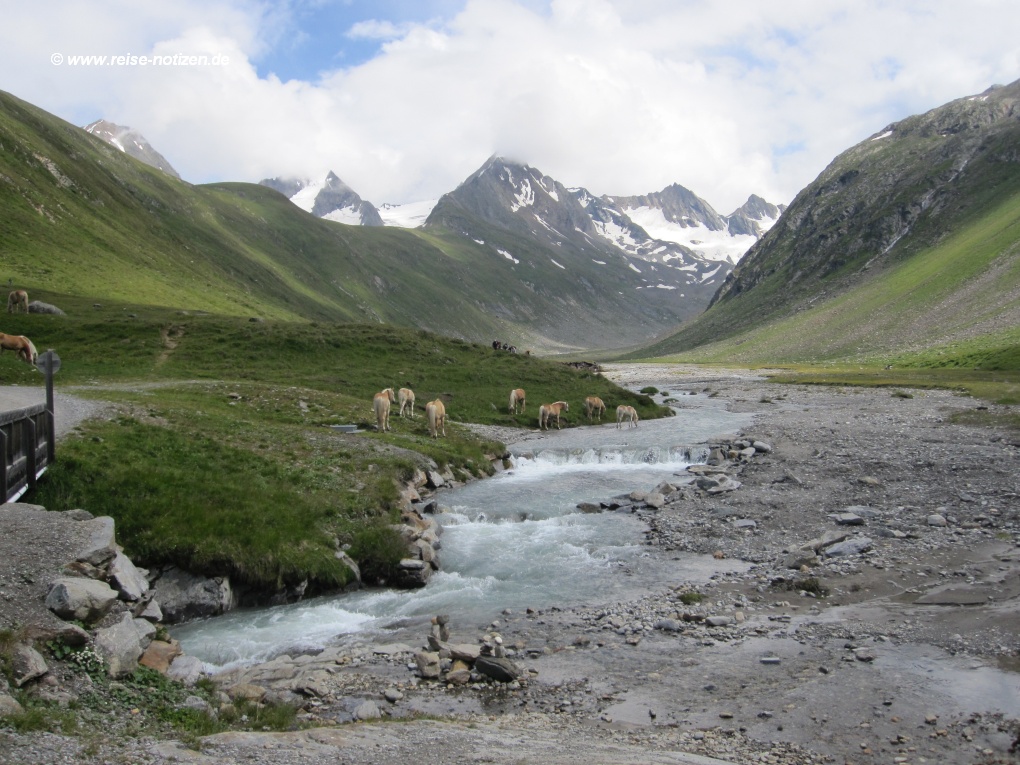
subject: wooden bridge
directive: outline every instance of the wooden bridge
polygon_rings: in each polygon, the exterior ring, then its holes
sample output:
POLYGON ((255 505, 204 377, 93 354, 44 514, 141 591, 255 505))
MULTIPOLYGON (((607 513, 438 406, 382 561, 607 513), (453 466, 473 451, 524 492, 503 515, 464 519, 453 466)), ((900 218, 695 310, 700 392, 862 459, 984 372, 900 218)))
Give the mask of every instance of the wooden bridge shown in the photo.
POLYGON ((46 375, 46 403, 0 412, 0 454, 3 458, 0 473, 0 491, 4 503, 16 501, 26 492, 35 487, 38 479, 55 459, 55 424, 53 399, 53 374, 59 367, 59 357, 50 350, 39 356, 37 365, 46 375))

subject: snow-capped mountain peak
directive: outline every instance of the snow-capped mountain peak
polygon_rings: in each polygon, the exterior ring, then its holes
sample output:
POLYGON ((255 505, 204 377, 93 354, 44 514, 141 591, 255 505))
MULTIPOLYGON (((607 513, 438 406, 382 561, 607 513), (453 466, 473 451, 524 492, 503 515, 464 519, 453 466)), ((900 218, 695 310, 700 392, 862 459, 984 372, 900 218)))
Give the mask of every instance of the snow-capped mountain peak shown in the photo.
POLYGON ((180 179, 180 175, 160 153, 156 151, 138 131, 132 128, 115 124, 104 119, 99 119, 82 128, 87 132, 103 140, 123 152, 175 178, 180 179))

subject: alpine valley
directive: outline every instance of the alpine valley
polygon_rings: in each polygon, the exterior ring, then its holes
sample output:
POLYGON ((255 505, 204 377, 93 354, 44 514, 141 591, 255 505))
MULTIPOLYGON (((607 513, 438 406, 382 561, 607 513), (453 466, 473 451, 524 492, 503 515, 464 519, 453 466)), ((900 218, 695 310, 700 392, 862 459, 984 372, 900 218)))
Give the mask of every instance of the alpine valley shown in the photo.
POLYGON ((626 347, 647 343, 701 313, 740 257, 779 217, 782 209, 756 196, 726 217, 679 184, 641 197, 596 196, 583 188, 569 189, 536 169, 494 155, 453 191, 436 201, 402 208, 369 204, 331 172, 321 183, 290 179, 196 185, 179 180, 168 162, 134 131, 101 120, 81 130, 11 95, 0 92, 0 204, 5 212, 0 238, 7 278, 57 306, 68 297, 267 319, 391 323, 487 344, 493 337, 541 353, 626 347))

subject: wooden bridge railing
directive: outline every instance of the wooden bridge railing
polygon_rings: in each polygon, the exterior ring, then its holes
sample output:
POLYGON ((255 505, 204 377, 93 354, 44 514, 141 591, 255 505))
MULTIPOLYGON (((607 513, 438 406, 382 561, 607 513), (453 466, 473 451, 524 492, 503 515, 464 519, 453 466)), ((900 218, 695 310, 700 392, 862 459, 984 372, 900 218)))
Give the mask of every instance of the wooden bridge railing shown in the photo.
POLYGON ((0 470, 0 489, 5 503, 15 501, 32 488, 54 458, 54 430, 53 415, 43 403, 31 407, 0 413, 0 454, 3 458, 2 470, 0 470))
POLYGON ((37 365, 46 375, 46 403, 0 413, 0 491, 2 503, 17 501, 26 491, 35 487, 38 479, 55 459, 55 433, 53 375, 60 367, 60 360, 54 351, 50 350, 40 355, 37 365))

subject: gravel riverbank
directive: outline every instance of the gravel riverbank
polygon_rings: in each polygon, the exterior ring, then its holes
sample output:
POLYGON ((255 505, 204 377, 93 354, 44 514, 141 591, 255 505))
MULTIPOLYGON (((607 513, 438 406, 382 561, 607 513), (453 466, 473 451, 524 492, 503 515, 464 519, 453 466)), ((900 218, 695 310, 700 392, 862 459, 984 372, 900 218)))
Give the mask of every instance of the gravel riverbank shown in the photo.
MULTIPOLYGON (((666 392, 681 419, 706 406, 722 407, 743 425, 724 436, 759 441, 770 448, 725 468, 738 487, 709 494, 679 475, 657 508, 636 500, 625 504, 646 521, 648 554, 669 557, 703 555, 719 569, 706 585, 666 580, 637 600, 607 606, 506 613, 493 625, 450 623, 454 643, 472 643, 494 630, 527 675, 517 684, 450 686, 420 680, 409 666, 424 640, 389 646, 360 645, 306 657, 284 657, 229 679, 286 692, 304 703, 306 719, 327 725, 301 732, 224 734, 204 738, 199 752, 176 742, 111 740, 86 753, 76 739, 42 734, 0 734, 0 763, 99 762, 292 763, 390 763, 407 759, 422 763, 775 763, 938 763, 948 765, 1016 763, 1020 715, 1020 436, 1006 431, 951 424, 952 413, 985 405, 947 392, 781 386, 744 372, 632 365, 608 368, 606 374, 630 387, 653 385, 666 392), (371 707, 394 724, 350 721, 373 717, 371 707), (852 543, 845 554, 830 554, 839 540, 852 543)), ((516 451, 554 443, 565 448, 589 438, 590 429, 576 428, 554 434, 486 429, 516 451)), ((0 548, 0 559, 19 552, 0 548)))

